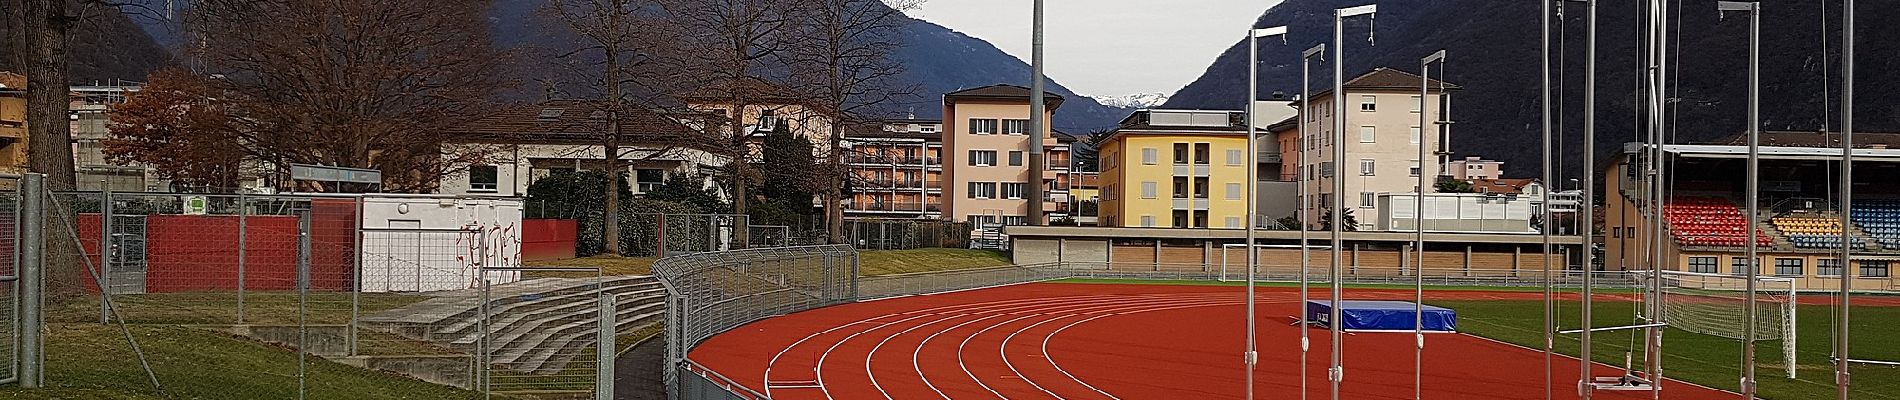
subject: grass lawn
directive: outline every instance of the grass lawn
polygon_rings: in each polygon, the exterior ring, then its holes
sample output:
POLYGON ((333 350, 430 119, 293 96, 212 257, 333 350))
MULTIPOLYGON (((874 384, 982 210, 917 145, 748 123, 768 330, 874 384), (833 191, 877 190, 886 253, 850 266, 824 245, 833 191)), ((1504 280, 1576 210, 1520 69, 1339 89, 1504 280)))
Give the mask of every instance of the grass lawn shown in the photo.
MULTIPOLYGON (((1001 266, 1010 265, 1008 256, 1002 252, 984 250, 934 248, 907 250, 860 250, 860 266, 862 275, 869 276, 1001 266)), ((651 266, 656 259, 651 257, 629 257, 596 256, 567 260, 529 262, 528 267, 598 267, 607 275, 645 275, 651 273, 651 266)), ((576 276, 572 273, 548 272, 528 272, 527 277, 576 276)))
MULTIPOLYGON (((11 386, 0 390, 0 398, 17 399, 234 399, 295 398, 298 389, 296 352, 204 329, 177 326, 137 325, 130 326, 163 386, 163 391, 153 388, 117 326, 92 323, 52 323, 48 325, 47 388, 27 390, 11 386)), ((480 399, 478 393, 420 381, 397 375, 336 364, 313 356, 308 358, 307 391, 311 399, 480 399)))
MULTIPOLYGON (((1757 377, 1760 397, 1768 399, 1832 399, 1836 397, 1831 359, 1831 310, 1827 305, 1799 306, 1797 320, 1797 379, 1786 379, 1780 341, 1763 341, 1757 345, 1757 377)), ((1664 334, 1664 376, 1730 391, 1739 390, 1741 341, 1671 329, 1664 334)), ((1462 332, 1541 349, 1542 301, 1430 301, 1431 304, 1458 310, 1462 332)), ((1900 360, 1900 336, 1893 333, 1900 322, 1900 307, 1854 307, 1851 328, 1853 358, 1900 360)), ((1900 368, 1857 364, 1852 367, 1854 398, 1877 399, 1900 399, 1900 368)), ((1592 337, 1594 360, 1621 367, 1632 337, 1629 331, 1599 332, 1592 337)), ((1597 303, 1592 318, 1599 327, 1631 324, 1634 311, 1628 302, 1597 303)), ((1580 304, 1560 301, 1559 314, 1563 329, 1577 328, 1580 304)), ((1573 335, 1561 335, 1555 345, 1564 354, 1577 355, 1580 341, 1573 335)), ((1641 337, 1636 338, 1636 359, 1641 360, 1641 337)))

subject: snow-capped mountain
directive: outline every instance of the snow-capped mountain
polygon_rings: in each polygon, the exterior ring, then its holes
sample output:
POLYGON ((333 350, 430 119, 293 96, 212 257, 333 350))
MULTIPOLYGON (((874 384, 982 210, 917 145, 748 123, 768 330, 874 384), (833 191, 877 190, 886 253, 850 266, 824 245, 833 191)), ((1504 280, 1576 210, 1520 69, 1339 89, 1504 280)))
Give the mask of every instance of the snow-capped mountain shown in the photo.
POLYGON ((1104 96, 1094 97, 1102 104, 1109 107, 1129 109, 1141 109, 1157 107, 1169 100, 1169 95, 1161 93, 1140 93, 1115 96, 1104 96))

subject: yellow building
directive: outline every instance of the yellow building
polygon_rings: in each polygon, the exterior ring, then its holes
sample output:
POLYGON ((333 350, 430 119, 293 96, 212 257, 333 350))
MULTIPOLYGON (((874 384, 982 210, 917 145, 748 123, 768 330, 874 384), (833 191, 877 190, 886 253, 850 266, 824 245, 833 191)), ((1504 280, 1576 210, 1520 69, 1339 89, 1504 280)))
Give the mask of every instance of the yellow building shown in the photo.
POLYGON ((24 76, 8 72, 0 72, 0 172, 17 173, 24 170, 28 155, 27 150, 28 133, 26 123, 26 80, 24 76))
POLYGON ((1132 113, 1099 147, 1101 187, 1098 224, 1107 227, 1152 227, 1244 229, 1249 207, 1245 194, 1248 154, 1245 112, 1238 111, 1145 110, 1132 113))

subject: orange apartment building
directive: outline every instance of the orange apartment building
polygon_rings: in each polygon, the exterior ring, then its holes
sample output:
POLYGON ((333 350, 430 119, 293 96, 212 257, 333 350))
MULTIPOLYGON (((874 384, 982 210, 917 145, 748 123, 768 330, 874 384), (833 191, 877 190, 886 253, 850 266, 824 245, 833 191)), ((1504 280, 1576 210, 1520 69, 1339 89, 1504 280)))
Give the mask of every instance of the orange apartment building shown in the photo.
POLYGON ((845 207, 846 218, 898 218, 937 219, 942 217, 944 179, 942 123, 936 120, 900 119, 856 124, 847 127, 845 138, 845 163, 851 174, 846 187, 851 195, 845 207))
MULTIPOLYGON (((1026 225, 1034 218, 1045 223, 1051 218, 1066 218, 1069 211, 1069 169, 1071 165, 1070 147, 1074 138, 1046 128, 1042 134, 1047 168, 1043 171, 1031 171, 1028 165, 1030 100, 1030 89, 1020 86, 1000 84, 962 90, 945 94, 943 102, 943 140, 944 182, 950 182, 944 190, 943 218, 987 225, 1026 225), (1041 199, 1043 215, 1029 216, 1028 184, 1042 184, 1047 196, 1041 199)), ((1045 93, 1044 119, 1048 121, 1065 100, 1061 95, 1045 93)))

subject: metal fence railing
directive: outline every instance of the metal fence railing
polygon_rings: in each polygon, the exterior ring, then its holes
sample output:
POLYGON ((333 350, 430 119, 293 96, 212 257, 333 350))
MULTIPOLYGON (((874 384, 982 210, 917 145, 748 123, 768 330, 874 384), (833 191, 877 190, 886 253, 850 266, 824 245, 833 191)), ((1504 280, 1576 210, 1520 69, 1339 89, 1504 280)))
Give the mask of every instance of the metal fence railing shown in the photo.
POLYGON ((686 354, 694 346, 712 336, 762 318, 854 301, 858 298, 858 258, 854 249, 844 245, 766 248, 690 254, 661 259, 653 265, 653 273, 664 285, 667 293, 665 379, 669 396, 679 396, 686 387, 683 375, 693 375, 686 364, 686 354))

